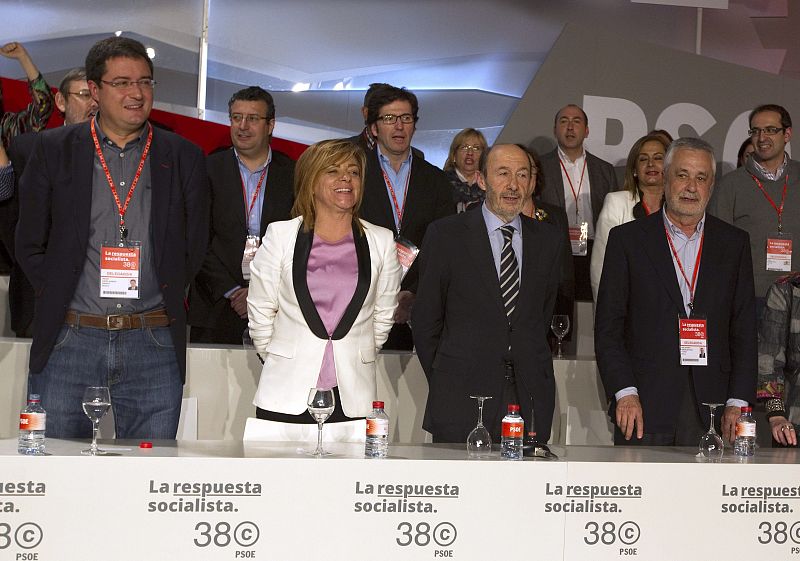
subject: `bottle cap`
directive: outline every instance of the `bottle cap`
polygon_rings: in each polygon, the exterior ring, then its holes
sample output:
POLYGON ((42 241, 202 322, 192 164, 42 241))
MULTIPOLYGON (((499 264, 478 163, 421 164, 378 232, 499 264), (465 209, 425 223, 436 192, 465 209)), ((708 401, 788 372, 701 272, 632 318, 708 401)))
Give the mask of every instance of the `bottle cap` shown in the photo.
POLYGON ((752 411, 752 407, 750 406, 745 406, 741 408, 742 413, 751 413, 752 411))
POLYGON ((34 402, 39 402, 40 400, 40 394, 30 394, 29 397, 29 401, 34 402))
POLYGON ((140 441, 139 447, 142 449, 151 449, 153 446, 152 442, 146 441, 142 441, 141 443, 140 441))
POLYGON ((516 404, 509 404, 508 407, 508 412, 510 413, 515 412, 519 412, 520 408, 520 406, 516 404))
POLYGON ((384 402, 382 401, 373 401, 372 403, 373 409, 379 408, 382 409, 384 408, 384 402))

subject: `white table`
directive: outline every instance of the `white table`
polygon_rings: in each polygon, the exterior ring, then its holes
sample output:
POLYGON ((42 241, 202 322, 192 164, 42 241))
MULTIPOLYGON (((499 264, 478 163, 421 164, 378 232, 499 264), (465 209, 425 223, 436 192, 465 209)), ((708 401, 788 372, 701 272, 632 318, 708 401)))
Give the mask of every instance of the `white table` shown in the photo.
POLYGON ((298 446, 313 447, 313 443, 263 443, 245 446, 236 440, 157 443, 152 450, 140 450, 135 443, 111 443, 116 456, 91 458, 78 455, 87 442, 48 440, 48 457, 16 456, 14 440, 1 440, 0 451, 0 559, 79 561, 87 559, 197 561, 227 559, 295 560, 432 559, 599 560, 629 558, 645 560, 722 559, 733 554, 741 558, 790 559, 800 555, 800 451, 761 449, 753 460, 743 465, 729 459, 717 464, 698 463, 692 449, 667 448, 553 447, 560 461, 467 461, 462 446, 393 445, 387 460, 366 460, 359 445, 329 444, 334 456, 317 460, 297 453, 298 446))

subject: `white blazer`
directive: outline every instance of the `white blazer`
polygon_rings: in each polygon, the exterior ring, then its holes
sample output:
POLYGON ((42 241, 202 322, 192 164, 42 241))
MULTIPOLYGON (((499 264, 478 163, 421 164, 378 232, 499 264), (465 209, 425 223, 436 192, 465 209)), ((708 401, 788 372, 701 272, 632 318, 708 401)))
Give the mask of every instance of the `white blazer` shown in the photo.
POLYGON ((590 265, 590 278, 594 301, 597 302, 597 295, 602 272, 605 251, 610 230, 614 227, 634 220, 633 208, 639 201, 638 193, 634 196, 627 190, 608 193, 605 198, 603 206, 595 227, 595 234, 590 265))
MULTIPOLYGON (((253 403, 259 408, 287 414, 299 414, 305 411, 309 389, 316 385, 327 340, 316 335, 305 318, 313 304, 308 297, 307 284, 296 288, 294 278, 305 278, 305 263, 294 264, 299 238, 301 246, 310 244, 310 237, 301 235, 302 218, 271 223, 252 262, 248 299, 249 332, 256 350, 267 355, 253 403)), ((335 331, 332 339, 337 379, 344 414, 350 417, 364 417, 372 411, 372 402, 376 397, 376 355, 392 328, 401 276, 393 233, 386 229, 362 220, 369 256, 369 283, 364 300, 349 330, 338 340, 335 331)))

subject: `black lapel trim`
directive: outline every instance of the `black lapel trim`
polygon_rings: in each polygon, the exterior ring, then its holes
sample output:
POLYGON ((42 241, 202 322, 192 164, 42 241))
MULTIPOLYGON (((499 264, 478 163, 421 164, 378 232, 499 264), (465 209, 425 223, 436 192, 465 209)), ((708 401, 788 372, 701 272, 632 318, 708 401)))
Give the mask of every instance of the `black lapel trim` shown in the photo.
POLYGON ((298 302, 305 320, 314 335, 322 339, 328 339, 328 334, 312 300, 307 283, 307 265, 313 241, 313 230, 305 231, 302 221, 301 222, 296 241, 293 259, 293 283, 298 302))
MULTIPOLYGON (((322 340, 329 338, 323 322, 320 317, 309 291, 307 280, 307 266, 313 241, 313 230, 306 232, 301 224, 297 236, 294 253, 292 277, 297 300, 305 320, 313 334, 322 340)), ((369 291, 371 272, 371 263, 368 243, 365 235, 361 234, 354 222, 353 230, 358 266, 358 279, 355 292, 331 338, 335 340, 341 339, 348 333, 359 313, 369 291)))

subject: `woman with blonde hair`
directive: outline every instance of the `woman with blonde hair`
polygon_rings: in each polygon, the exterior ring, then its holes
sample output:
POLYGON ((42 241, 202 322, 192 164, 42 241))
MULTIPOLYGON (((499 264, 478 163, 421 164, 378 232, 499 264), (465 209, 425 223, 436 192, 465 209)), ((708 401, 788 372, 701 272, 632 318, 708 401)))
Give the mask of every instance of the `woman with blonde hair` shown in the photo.
POLYGON ((595 228, 595 236, 590 268, 591 285, 595 302, 602 272, 605 250, 610 230, 614 227, 658 211, 662 205, 664 189, 663 162, 667 147, 665 137, 657 131, 636 140, 629 153, 626 164, 623 190, 607 194, 595 228))
POLYGON ((309 147, 297 161, 295 173, 295 203, 292 210, 293 220, 271 223, 252 263, 248 302, 249 330, 256 350, 265 354, 265 361, 254 400, 259 418, 282 422, 315 423, 306 412, 306 399, 310 388, 333 389, 337 407, 328 422, 343 421, 366 416, 372 409, 372 401, 377 398, 375 358, 392 326, 400 279, 400 271, 392 232, 360 219, 358 213, 361 202, 365 157, 361 148, 347 140, 326 140, 309 147))
POLYGON ((459 213, 476 203, 482 203, 484 198, 484 191, 478 186, 477 179, 481 155, 487 151, 488 147, 485 137, 481 132, 473 128, 466 128, 455 135, 451 144, 446 162, 443 169, 453 188, 453 198, 459 213))

